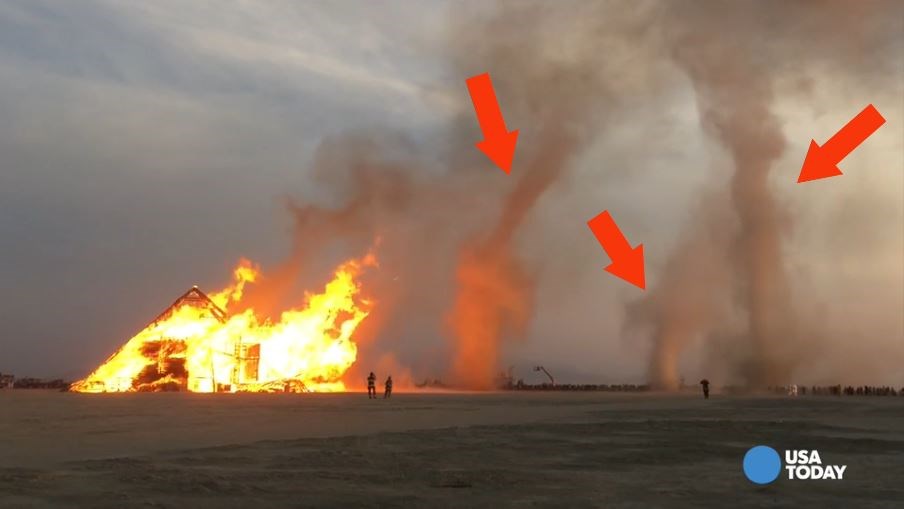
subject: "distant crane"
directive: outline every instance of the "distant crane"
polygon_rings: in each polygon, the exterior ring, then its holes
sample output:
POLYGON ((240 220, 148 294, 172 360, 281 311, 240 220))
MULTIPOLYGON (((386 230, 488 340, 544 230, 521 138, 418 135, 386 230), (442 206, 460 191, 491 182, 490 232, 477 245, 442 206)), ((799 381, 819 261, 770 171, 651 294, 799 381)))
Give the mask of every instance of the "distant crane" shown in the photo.
POLYGON ((554 387, 555 381, 552 375, 542 366, 535 366, 533 370, 539 372, 541 371, 549 378, 551 383, 554 387))

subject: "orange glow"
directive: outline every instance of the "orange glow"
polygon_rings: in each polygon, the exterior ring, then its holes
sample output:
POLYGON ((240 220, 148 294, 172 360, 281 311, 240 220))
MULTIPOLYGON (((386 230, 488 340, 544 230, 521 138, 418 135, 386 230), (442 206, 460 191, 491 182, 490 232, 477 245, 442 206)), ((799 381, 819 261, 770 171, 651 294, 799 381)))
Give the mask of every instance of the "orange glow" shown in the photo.
POLYGON ((333 278, 320 293, 306 294, 304 306, 282 312, 278 322, 260 321, 252 308, 230 314, 229 309, 238 309, 246 284, 252 284, 259 277, 259 269, 248 260, 241 260, 233 275, 235 279, 230 286, 208 296, 196 288, 186 293, 169 309, 129 341, 88 377, 73 384, 71 390, 81 392, 108 392, 178 390, 198 392, 330 392, 346 390, 341 377, 356 360, 357 348, 352 335, 372 307, 372 302, 360 295, 362 289, 356 279, 365 267, 376 265, 372 254, 361 259, 345 262, 335 272, 333 278))

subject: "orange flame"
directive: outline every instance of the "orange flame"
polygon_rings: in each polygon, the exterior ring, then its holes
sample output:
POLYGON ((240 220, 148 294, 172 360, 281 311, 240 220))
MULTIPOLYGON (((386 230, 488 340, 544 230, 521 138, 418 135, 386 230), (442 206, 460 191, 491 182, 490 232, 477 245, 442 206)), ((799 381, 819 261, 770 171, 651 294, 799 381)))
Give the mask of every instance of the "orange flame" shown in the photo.
POLYGON ((174 390, 184 389, 195 392, 285 391, 290 392, 328 392, 345 390, 341 377, 356 360, 357 348, 352 336, 358 325, 368 314, 373 302, 360 296, 361 289, 356 279, 365 267, 377 265, 374 256, 370 254, 363 258, 343 263, 321 293, 306 295, 304 307, 283 312, 278 322, 260 321, 251 308, 228 316, 228 310, 240 302, 246 284, 255 282, 259 275, 259 268, 244 258, 234 270, 234 284, 208 297, 195 288, 187 293, 160 317, 135 336, 88 377, 73 384, 71 390, 81 392, 108 392, 174 390))

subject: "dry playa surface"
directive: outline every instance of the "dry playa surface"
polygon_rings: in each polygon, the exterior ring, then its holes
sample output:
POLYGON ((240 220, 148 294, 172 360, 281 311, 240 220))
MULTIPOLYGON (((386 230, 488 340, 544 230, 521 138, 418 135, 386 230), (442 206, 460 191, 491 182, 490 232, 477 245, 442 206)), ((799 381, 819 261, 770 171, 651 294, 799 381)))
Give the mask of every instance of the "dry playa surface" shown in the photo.
POLYGON ((688 395, 593 393, 399 393, 389 400, 369 400, 362 394, 258 395, 144 394, 92 395, 37 391, 0 391, 0 507, 453 507, 899 507, 904 497, 904 397, 747 397, 718 395, 707 401, 688 395), (785 474, 768 486, 753 485, 743 476, 741 464, 745 451, 759 443, 783 449, 817 449, 824 464, 848 465, 843 480, 788 481, 785 474))

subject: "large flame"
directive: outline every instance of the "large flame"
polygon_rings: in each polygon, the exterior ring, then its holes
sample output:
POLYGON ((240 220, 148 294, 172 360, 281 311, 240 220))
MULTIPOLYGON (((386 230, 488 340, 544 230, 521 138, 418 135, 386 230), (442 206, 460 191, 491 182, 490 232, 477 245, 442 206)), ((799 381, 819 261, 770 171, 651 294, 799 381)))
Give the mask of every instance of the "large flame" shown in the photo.
POLYGON ((335 272, 334 277, 319 294, 306 294, 304 307, 284 311, 277 323, 259 319, 252 308, 230 314, 230 309, 239 309, 245 285, 258 279, 260 269, 244 259, 234 271, 234 284, 208 297, 195 288, 129 341, 88 377, 73 384, 71 390, 82 392, 113 392, 181 389, 197 392, 278 391, 343 391, 345 387, 341 379, 344 373, 356 361, 357 349, 352 337, 356 328, 367 315, 372 303, 360 295, 361 289, 356 279, 365 266, 375 265, 374 256, 368 255, 362 259, 345 262, 335 272))

